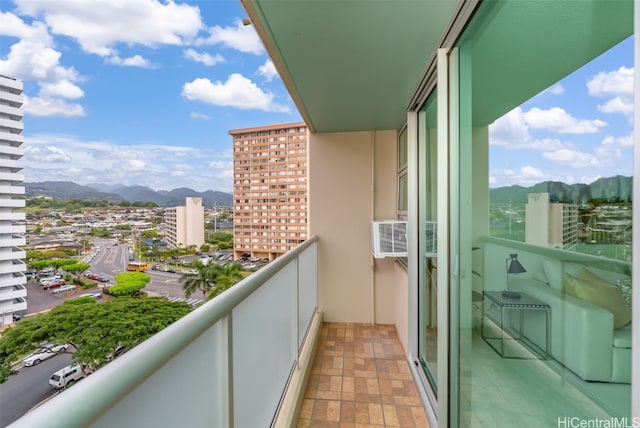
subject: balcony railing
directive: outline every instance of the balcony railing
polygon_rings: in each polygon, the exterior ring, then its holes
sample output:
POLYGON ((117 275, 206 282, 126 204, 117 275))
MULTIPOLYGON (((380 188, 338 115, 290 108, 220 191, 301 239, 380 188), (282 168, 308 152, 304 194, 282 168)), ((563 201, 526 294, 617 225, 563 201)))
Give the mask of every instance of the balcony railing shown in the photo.
POLYGON ((269 427, 276 418, 290 379, 298 376, 298 361, 311 325, 317 326, 317 238, 313 237, 218 296, 56 397, 14 422, 10 427, 45 427, 182 426, 241 427, 269 427))

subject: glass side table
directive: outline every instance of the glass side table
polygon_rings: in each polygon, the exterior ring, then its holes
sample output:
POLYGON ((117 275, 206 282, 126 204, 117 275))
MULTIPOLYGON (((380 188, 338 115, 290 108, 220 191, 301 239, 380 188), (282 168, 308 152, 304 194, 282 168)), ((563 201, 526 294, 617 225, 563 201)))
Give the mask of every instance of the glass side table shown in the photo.
POLYGON ((483 312, 481 330, 482 339, 503 358, 536 358, 545 359, 549 358, 550 342, 550 305, 525 293, 520 293, 520 298, 507 297, 502 295, 502 291, 483 291, 483 312), (524 337, 521 333, 524 328, 525 319, 524 315, 525 311, 545 311, 545 350, 524 337), (510 355, 505 346, 505 341, 515 341, 523 345, 537 355, 532 357, 524 353, 510 355), (507 321, 506 314, 511 311, 516 312, 520 321, 518 329, 505 324, 507 321), (487 320, 491 320, 500 331, 499 337, 487 335, 487 320))

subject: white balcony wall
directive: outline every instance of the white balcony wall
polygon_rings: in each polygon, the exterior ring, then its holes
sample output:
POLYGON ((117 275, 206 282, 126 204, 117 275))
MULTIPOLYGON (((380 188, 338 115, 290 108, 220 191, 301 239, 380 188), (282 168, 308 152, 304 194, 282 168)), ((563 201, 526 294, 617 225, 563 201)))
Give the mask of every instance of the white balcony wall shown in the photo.
POLYGON ((19 285, 25 285, 26 283, 26 277, 23 275, 15 275, 11 276, 7 276, 0 279, 0 287, 7 287, 19 285))
POLYGON ((17 121, 1 117, 0 118, 0 127, 6 128, 14 130, 21 132, 24 128, 24 125, 21 121, 17 121))
POLYGON ((27 245, 26 244, 26 239, 23 237, 18 236, 8 237, 4 237, 0 236, 0 247, 21 246, 27 245))
POLYGON ((18 107, 22 106, 23 102, 23 96, 18 94, 5 92, 0 95, 0 96, 3 100, 7 101, 18 107))
MULTIPOLYGON (((25 194, 25 190, 24 186, 16 186, 4 185, 0 185, 0 195, 23 195, 25 194)), ((1 147, 0 150, 1 152, 1 147)))
POLYGON ((0 172, 0 181, 11 182, 21 183, 24 182, 24 174, 22 174, 11 172, 0 172))
POLYGON ((26 229, 26 225, 0 224, 0 235, 3 234, 21 234, 25 233, 26 229))
POLYGON ((26 298, 27 292, 26 288, 22 287, 22 288, 7 287, 5 288, 0 288, 0 302, 5 301, 10 301, 14 299, 22 298, 26 298))
POLYGON ((0 208, 0 221, 24 221, 26 217, 24 212, 20 212, 2 211, 2 208, 0 208))
POLYGON ((18 146, 24 143, 24 136, 21 134, 11 133, 6 131, 0 130, 0 142, 3 142, 8 143, 12 146, 18 146))
MULTIPOLYGON (((0 274, 10 274, 22 272, 26 270, 26 265, 18 260, 17 264, 10 261, 0 261, 0 274)), ((0 287, 2 283, 2 276, 0 276, 0 287)))
POLYGON ((6 197, 3 197, 1 193, 0 196, 0 207, 7 208, 24 208, 25 206, 25 200, 23 199, 14 199, 6 197))
POLYGON ((21 120, 23 116, 23 112, 21 108, 16 107, 5 104, 0 103, 0 114, 10 116, 10 119, 15 120, 21 120))
POLYGON ((298 359, 301 353, 307 354, 320 329, 320 316, 314 303, 317 295, 317 238, 313 237, 223 293, 88 377, 78 384, 17 420, 10 427, 55 426, 59 427, 90 426, 94 428, 119 426, 160 427, 269 427, 277 417, 281 402, 288 388, 300 389, 302 381, 289 386, 289 379, 299 378, 298 359), (299 346, 301 336, 306 338, 303 347, 299 346))
POLYGON ((15 147, 17 146, 2 144, 4 145, 0 145, 0 153, 18 158, 22 157, 24 155, 24 151, 25 150, 20 147, 15 147))
POLYGON ((19 165, 17 161, 13 159, 5 158, 0 157, 0 168, 5 168, 13 172, 17 172, 22 170, 23 168, 19 165))
MULTIPOLYGON (((23 88, 23 84, 21 80, 12 79, 0 75, 0 90, 11 92, 22 92, 23 88)), ((2 96, 9 95, 5 91, 2 96)))

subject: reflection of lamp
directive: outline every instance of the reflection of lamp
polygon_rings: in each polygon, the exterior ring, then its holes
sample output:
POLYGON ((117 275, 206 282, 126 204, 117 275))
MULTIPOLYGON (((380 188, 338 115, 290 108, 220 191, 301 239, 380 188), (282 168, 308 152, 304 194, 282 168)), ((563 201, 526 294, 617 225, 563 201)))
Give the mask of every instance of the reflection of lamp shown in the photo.
POLYGON ((506 259, 506 267, 507 285, 507 289, 509 289, 509 274, 520 273, 525 273, 526 269, 522 265, 517 259, 518 254, 510 254, 510 257, 506 259))

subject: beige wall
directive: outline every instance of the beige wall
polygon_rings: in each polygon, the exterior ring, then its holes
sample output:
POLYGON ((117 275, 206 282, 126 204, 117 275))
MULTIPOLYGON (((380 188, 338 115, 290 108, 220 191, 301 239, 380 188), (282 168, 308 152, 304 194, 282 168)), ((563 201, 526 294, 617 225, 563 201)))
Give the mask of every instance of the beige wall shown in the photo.
POLYGON ((326 321, 357 322, 373 322, 394 323, 394 288, 393 261, 380 259, 375 265, 375 282, 373 276, 373 259, 371 255, 370 224, 372 220, 395 218, 396 167, 395 156, 395 131, 379 131, 323 134, 311 134, 309 144, 309 224, 310 236, 319 235, 318 255, 319 305, 326 321), (376 178, 374 183, 372 173, 374 149, 375 153, 376 178), (375 199, 376 215, 372 214, 375 199))

